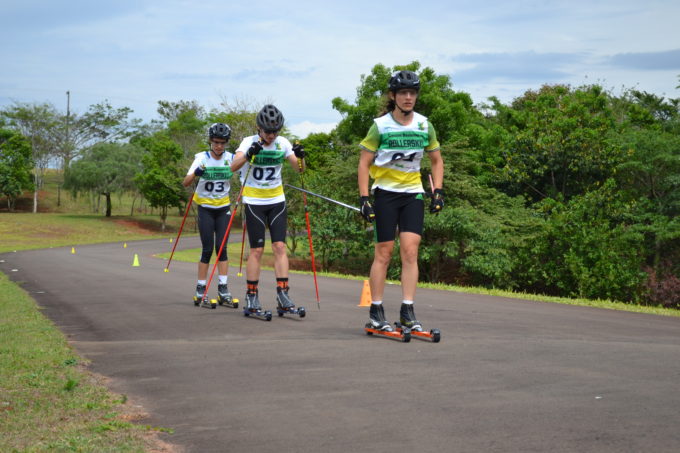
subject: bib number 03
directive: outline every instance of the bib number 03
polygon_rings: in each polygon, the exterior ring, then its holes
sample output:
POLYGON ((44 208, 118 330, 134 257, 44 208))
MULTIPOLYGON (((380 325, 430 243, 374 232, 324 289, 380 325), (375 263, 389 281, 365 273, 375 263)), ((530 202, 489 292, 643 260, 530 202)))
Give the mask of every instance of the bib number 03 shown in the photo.
POLYGON ((204 187, 205 190, 209 192, 224 192, 225 188, 225 185, 223 181, 211 182, 213 181, 206 181, 204 187))

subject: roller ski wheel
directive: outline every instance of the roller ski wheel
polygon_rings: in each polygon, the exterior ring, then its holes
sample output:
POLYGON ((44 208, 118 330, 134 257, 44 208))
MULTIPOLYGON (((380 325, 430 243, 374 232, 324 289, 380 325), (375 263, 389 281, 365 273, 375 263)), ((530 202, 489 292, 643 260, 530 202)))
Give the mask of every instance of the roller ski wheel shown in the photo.
POLYGON ((405 343, 410 342, 411 338, 411 331, 407 328, 403 328, 395 330, 389 330, 377 329, 373 327, 371 323, 366 323, 364 328, 366 335, 377 335, 400 340, 405 343))
POLYGON ((277 307, 277 313, 279 317, 283 317, 286 314, 290 314, 297 315, 301 318, 304 318, 306 315, 306 309, 303 307, 301 307, 286 309, 279 307, 277 307))
POLYGON ((423 339, 428 339, 435 343, 440 342, 441 336, 440 330, 435 328, 428 332, 421 329, 409 329, 403 326, 399 322, 395 322, 395 327, 397 332, 401 331, 405 329, 410 331, 410 335, 416 337, 423 339))
POLYGON ((194 297, 193 300, 195 306, 200 306, 204 308, 216 309, 217 305, 217 301, 216 299, 204 300, 200 299, 202 298, 194 297))
POLYGON ((255 317, 259 317, 264 319, 267 321, 271 321, 272 317, 272 312, 268 310, 262 311, 264 310, 252 310, 245 308, 243 311, 244 316, 247 317, 251 316, 255 317))

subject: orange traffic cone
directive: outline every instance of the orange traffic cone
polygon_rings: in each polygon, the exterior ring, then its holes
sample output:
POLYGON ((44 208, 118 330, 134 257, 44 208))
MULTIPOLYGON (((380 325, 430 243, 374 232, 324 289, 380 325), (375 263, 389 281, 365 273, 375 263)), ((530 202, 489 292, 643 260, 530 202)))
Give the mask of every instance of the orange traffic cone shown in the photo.
POLYGON ((360 303, 358 306, 362 307, 366 306, 370 306, 372 301, 371 296, 370 286, 368 280, 364 280, 364 283, 361 296, 360 303))

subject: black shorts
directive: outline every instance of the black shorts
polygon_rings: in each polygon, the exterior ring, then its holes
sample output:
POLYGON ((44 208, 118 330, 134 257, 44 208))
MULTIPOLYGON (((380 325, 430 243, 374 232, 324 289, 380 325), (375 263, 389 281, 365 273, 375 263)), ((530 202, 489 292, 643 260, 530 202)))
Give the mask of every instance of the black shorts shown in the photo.
POLYGON ((246 224, 249 240, 249 244, 251 248, 257 248, 264 247, 266 227, 268 228, 272 242, 285 242, 287 229, 287 216, 286 201, 268 205, 257 205, 245 204, 246 218, 246 224))
POLYGON ((397 226, 400 233, 409 232, 417 234, 422 236, 424 220, 424 201, 422 193, 414 193, 392 192, 377 188, 374 192, 375 230, 376 242, 386 242, 395 240, 397 226))
MULTIPOLYGON (((208 208, 198 205, 198 225, 202 246, 202 252, 200 262, 209 264, 212 253, 213 246, 217 254, 224 238, 231 214, 229 206, 218 208, 208 208)), ((217 261, 227 261, 227 248, 226 243, 217 261)))

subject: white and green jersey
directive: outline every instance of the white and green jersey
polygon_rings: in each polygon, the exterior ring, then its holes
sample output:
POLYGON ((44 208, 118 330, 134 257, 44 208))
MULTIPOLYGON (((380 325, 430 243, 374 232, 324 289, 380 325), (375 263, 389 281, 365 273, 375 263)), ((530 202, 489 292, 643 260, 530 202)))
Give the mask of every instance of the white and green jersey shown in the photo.
POLYGON ((362 148, 375 153, 374 160, 370 168, 370 175, 374 180, 372 189, 378 188, 395 192, 415 193, 424 191, 420 175, 420 164, 425 152, 431 152, 439 149, 439 145, 434 128, 427 118, 413 111, 413 119, 409 125, 403 125, 395 121, 390 113, 375 119, 367 135, 360 144, 362 148))
POLYGON ((187 174, 193 174, 195 169, 200 166, 204 167, 205 171, 199 180, 193 198, 194 202, 204 207, 211 208, 220 208, 230 205, 229 190, 230 192, 230 179, 233 174, 230 168, 231 163, 233 159, 233 154, 225 151, 222 155, 220 159, 214 159, 209 151, 196 154, 193 162, 187 174))
MULTIPOLYGON (((267 205, 285 201, 282 177, 281 177, 283 162, 293 153, 291 143, 284 137, 279 136, 269 145, 263 145, 263 149, 256 155, 243 192, 243 202, 247 204, 260 205, 267 205)), ((236 152, 241 152, 245 154, 252 144, 261 139, 257 134, 243 139, 236 152)), ((251 162, 247 162, 240 170, 242 184, 251 162)))

